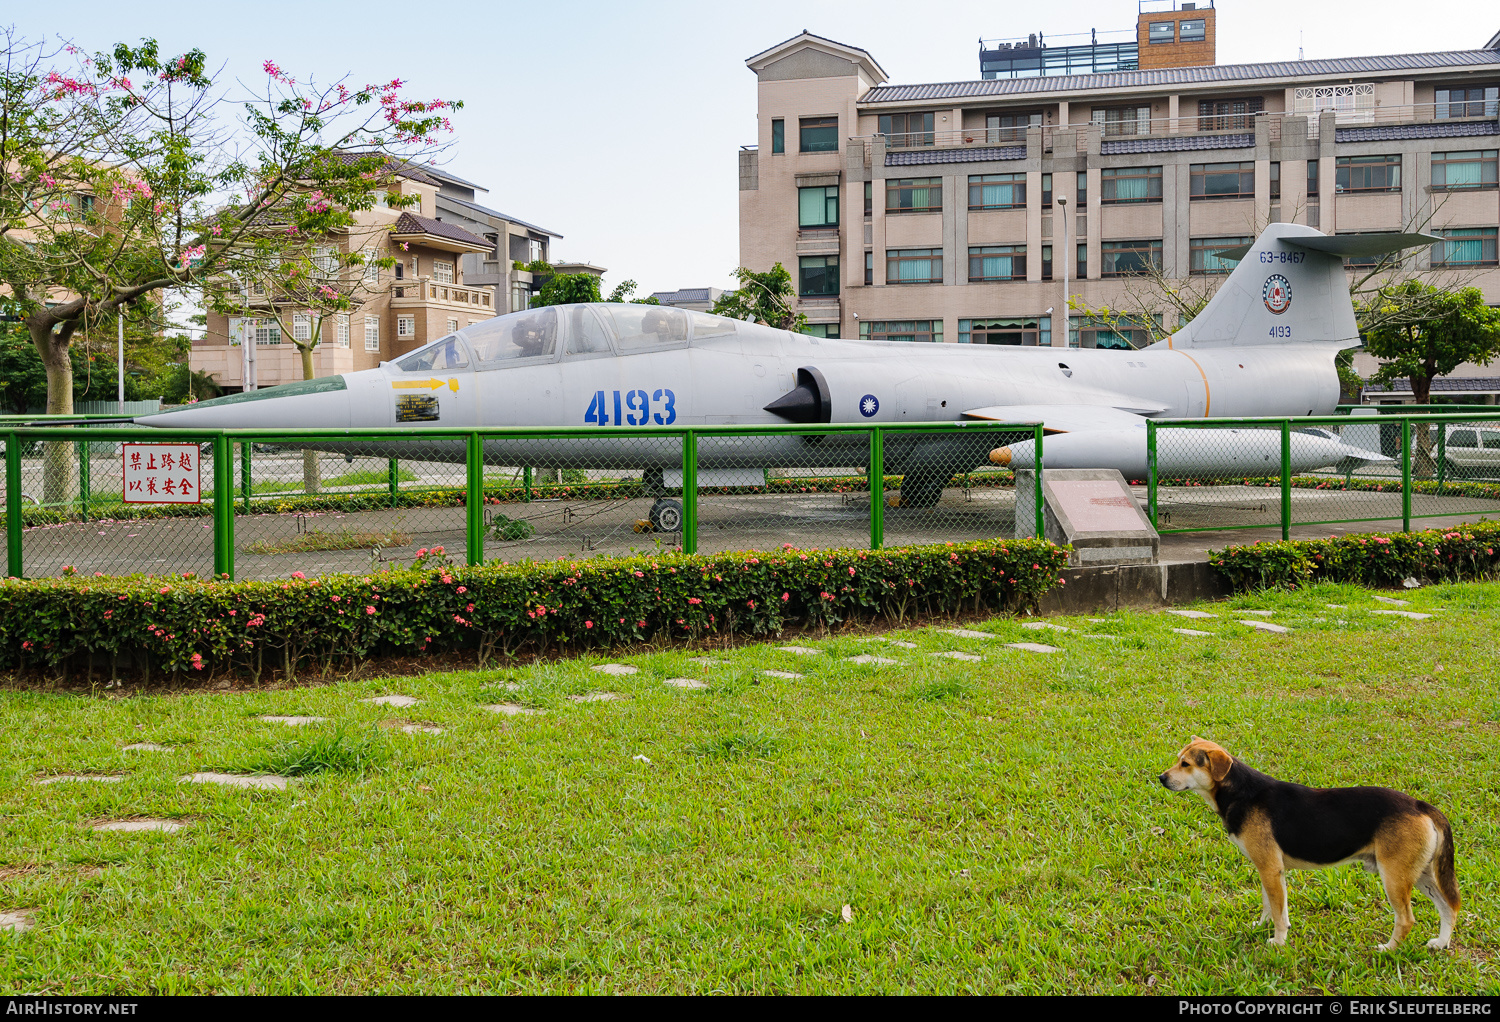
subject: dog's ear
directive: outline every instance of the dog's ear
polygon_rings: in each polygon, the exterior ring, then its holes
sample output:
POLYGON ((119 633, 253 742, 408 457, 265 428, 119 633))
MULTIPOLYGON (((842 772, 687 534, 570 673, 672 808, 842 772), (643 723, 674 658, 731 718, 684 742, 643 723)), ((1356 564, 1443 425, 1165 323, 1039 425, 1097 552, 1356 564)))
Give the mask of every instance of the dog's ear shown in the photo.
POLYGON ((1191 736, 1190 743, 1196 743, 1206 741, 1206 740, 1195 734, 1191 736))
POLYGON ((1208 761, 1208 768, 1212 779, 1216 782, 1223 781, 1232 766, 1233 758, 1221 748, 1215 747, 1207 751, 1208 761))

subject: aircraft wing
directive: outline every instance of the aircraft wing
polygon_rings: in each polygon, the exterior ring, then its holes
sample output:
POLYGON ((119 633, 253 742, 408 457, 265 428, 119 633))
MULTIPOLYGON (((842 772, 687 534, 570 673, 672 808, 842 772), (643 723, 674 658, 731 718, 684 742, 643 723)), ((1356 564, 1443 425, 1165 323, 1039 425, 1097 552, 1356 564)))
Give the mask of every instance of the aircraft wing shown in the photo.
POLYGON ((1127 429, 1137 427, 1144 428, 1145 421, 1144 414, 1164 412, 1162 407, 1149 407, 1129 410, 1105 405, 999 405, 967 410, 962 413, 964 418, 1008 422, 1042 422, 1046 433, 1084 432, 1127 429))

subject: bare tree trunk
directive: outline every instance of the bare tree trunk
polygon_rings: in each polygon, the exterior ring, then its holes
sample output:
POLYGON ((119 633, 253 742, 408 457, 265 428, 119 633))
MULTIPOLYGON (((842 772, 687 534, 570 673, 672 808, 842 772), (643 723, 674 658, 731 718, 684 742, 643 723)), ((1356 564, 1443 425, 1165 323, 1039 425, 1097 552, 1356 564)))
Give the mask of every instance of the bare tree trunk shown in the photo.
MULTIPOLYGON (((320 457, 317 451, 306 450, 303 455, 304 491, 310 494, 318 493, 321 489, 320 457)), ((311 344, 305 345, 298 343, 298 347, 301 358, 304 381, 315 379, 313 359, 313 348, 311 344)))
MULTIPOLYGON (((76 329, 76 321, 66 321, 56 324, 43 313, 35 313, 27 318, 28 331, 46 370, 48 385, 46 414, 68 415, 73 413, 73 377, 69 352, 71 337, 76 329)), ((43 502, 49 504, 71 503, 77 496, 77 467, 73 443, 68 441, 51 441, 43 443, 43 502)))
MULTIPOLYGON (((1435 477, 1436 467, 1434 452, 1434 440, 1431 426, 1427 424, 1414 424, 1412 434, 1412 473, 1414 478, 1426 479, 1435 477)), ((1413 375, 1409 377, 1415 405, 1429 405, 1432 377, 1413 375)))

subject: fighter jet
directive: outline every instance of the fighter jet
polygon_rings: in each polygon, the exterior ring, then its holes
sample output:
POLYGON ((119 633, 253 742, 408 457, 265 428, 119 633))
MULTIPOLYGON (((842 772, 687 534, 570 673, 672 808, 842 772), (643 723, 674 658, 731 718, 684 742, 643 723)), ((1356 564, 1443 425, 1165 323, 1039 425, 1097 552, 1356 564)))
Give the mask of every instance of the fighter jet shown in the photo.
MULTIPOLYGON (((384 427, 419 434, 433 427, 593 427, 610 432, 590 436, 492 438, 483 445, 487 464, 627 469, 658 481, 682 466, 677 443, 618 434, 636 428, 671 426, 994 421, 1044 423, 1046 468, 1117 468, 1129 479, 1147 475, 1146 419, 1331 414, 1340 395, 1334 355, 1360 343, 1341 257, 1391 252, 1439 240, 1420 234, 1329 236, 1304 226, 1273 223, 1240 255, 1240 261, 1202 313, 1165 340, 1135 351, 900 343, 818 338, 676 308, 623 304, 583 304, 538 308, 481 321, 378 368, 222 397, 134 420, 143 425, 178 428, 384 427)), ((892 433, 885 443, 887 473, 904 474, 901 504, 931 507, 952 475, 990 463, 1014 468, 1033 467, 1031 440, 994 447, 993 435, 892 433)), ((864 467, 868 442, 860 435, 822 437, 813 453, 806 437, 782 435, 760 439, 701 437, 698 458, 700 486, 721 484, 750 469, 793 464, 864 467)), ((1158 470, 1163 474, 1224 475, 1274 471, 1281 456, 1279 430, 1163 430, 1158 470)), ((1292 470, 1390 460, 1318 430, 1293 435, 1292 470)), ((415 459, 464 461, 464 441, 434 436, 430 440, 383 445, 322 441, 309 448, 415 459)))

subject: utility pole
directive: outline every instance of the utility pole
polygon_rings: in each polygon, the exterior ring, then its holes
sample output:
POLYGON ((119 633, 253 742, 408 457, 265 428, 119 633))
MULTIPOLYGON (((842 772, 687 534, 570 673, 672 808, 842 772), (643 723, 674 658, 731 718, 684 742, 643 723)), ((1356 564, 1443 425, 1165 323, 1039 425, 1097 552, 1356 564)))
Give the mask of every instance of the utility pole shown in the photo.
POLYGON ((117 392, 118 414, 123 417, 125 413, 124 380, 125 376, 124 335, 124 306, 118 306, 117 310, 117 392))
POLYGON ((1070 265, 1074 255, 1068 227, 1066 198, 1059 196, 1056 201, 1061 211, 1062 232, 1061 259, 1063 271, 1064 294, 1061 307, 1062 327, 1062 342, 1059 346, 1056 340, 1058 334, 1054 324, 1053 334, 1055 346, 1067 347, 1069 342, 1069 324, 1070 265))

